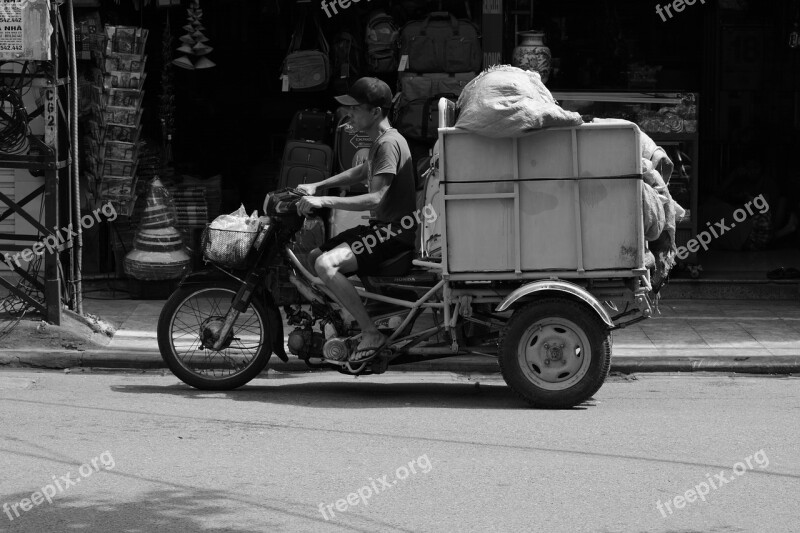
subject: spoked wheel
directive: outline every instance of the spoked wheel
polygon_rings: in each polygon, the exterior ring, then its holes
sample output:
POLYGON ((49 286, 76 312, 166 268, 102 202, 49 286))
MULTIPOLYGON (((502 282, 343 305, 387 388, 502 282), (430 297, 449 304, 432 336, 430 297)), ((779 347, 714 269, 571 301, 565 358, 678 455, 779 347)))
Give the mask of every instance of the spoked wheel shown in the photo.
POLYGON ((547 408, 569 408, 587 401, 603 384, 610 368, 611 352, 611 335, 602 321, 587 307, 571 300, 553 298, 539 300, 515 311, 501 336, 499 360, 502 374, 507 384, 519 395, 533 406, 547 408))
POLYGON ((212 349, 238 288, 233 285, 223 284, 215 287, 183 287, 173 294, 162 309, 158 325, 158 341, 161 355, 173 373, 184 382, 199 389, 214 390, 230 390, 241 386, 253 379, 265 368, 271 354, 271 340, 266 311, 262 303, 254 299, 246 311, 241 313, 234 326, 218 351, 212 349))

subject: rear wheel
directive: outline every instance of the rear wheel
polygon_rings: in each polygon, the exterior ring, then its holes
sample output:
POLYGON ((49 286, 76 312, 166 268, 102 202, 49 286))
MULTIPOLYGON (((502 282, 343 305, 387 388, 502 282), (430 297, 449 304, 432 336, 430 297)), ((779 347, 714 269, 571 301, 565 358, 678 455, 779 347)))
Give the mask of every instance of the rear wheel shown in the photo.
POLYGON ((569 408, 587 401, 603 384, 610 368, 611 352, 611 335, 600 318, 586 306, 570 300, 555 298, 549 298, 535 301, 515 311, 501 336, 499 352, 499 360, 502 374, 507 384, 520 396, 535 407, 550 408, 569 408))
POLYGON ((173 373, 184 382, 199 389, 212 390, 229 390, 242 386, 257 376, 265 367, 271 355, 271 334, 266 310, 261 302, 254 299, 251 304, 239 317, 220 350, 216 351, 211 348, 218 336, 238 289, 234 284, 222 284, 217 286, 183 287, 173 294, 162 309, 158 325, 158 342, 161 355, 173 373))

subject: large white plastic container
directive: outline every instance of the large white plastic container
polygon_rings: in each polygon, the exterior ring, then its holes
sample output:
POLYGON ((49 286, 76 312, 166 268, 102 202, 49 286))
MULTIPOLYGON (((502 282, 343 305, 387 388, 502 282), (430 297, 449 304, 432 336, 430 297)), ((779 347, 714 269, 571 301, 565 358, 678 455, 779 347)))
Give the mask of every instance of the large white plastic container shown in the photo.
POLYGON ((635 124, 625 121, 610 121, 599 124, 585 124, 578 127, 545 129, 520 138, 492 139, 450 128, 440 128, 441 159, 440 172, 443 177, 445 222, 444 228, 445 264, 447 273, 506 273, 512 278, 521 274, 542 271, 573 272, 577 277, 595 271, 607 271, 611 275, 635 275, 633 270, 643 268, 644 244, 641 198, 641 174, 639 131, 635 124))

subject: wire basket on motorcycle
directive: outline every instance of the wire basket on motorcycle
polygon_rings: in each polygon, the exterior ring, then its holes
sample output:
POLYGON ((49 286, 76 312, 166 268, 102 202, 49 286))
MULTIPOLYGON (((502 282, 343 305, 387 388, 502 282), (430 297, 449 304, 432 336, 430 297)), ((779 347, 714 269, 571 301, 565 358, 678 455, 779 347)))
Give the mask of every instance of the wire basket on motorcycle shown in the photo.
POLYGON ((226 268, 244 268, 247 257, 259 233, 260 228, 264 220, 257 217, 255 212, 248 217, 242 205, 238 211, 228 215, 221 215, 205 228, 201 240, 201 245, 204 259, 226 268))

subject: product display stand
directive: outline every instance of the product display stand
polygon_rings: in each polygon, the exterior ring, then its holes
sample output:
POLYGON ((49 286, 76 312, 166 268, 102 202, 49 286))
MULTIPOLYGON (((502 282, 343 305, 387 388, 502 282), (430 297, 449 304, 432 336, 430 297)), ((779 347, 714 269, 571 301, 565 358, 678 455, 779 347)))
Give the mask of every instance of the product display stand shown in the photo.
POLYGON ((95 208, 110 201, 120 215, 130 215, 134 205, 141 127, 143 87, 146 76, 144 50, 148 31, 140 28, 106 25, 104 31, 106 43, 103 53, 95 53, 96 67, 93 71, 92 101, 93 117, 89 122, 89 135, 85 141, 89 153, 87 175, 89 197, 95 208))

